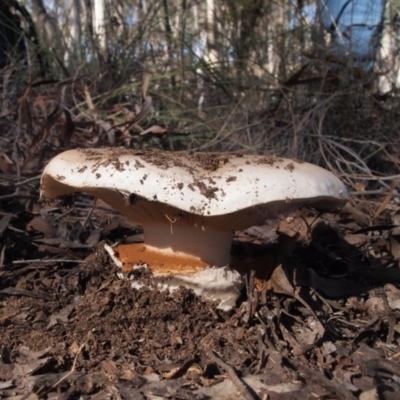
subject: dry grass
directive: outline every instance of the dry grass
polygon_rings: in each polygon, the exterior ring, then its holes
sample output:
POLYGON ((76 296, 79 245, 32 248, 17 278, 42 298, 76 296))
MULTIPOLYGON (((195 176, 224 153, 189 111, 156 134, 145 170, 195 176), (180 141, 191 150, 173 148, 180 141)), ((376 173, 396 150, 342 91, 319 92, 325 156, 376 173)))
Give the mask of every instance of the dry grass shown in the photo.
MULTIPOLYGON (((0 171, 4 182, 38 175, 47 159, 64 149, 71 147, 122 146, 148 149, 264 153, 297 158, 319 164, 335 172, 356 192, 394 192, 399 177, 398 136, 398 112, 400 100, 394 93, 381 100, 371 91, 372 83, 378 76, 353 76, 359 72, 341 64, 343 71, 336 75, 327 61, 328 51, 318 24, 309 22, 295 4, 273 3, 259 4, 265 13, 252 9, 239 15, 235 3, 226 7, 216 6, 213 26, 216 31, 212 48, 216 56, 212 63, 199 48, 199 42, 209 28, 194 22, 206 17, 205 4, 188 4, 185 10, 177 3, 170 6, 155 3, 143 11, 135 2, 121 2, 118 22, 106 25, 108 47, 102 50, 90 30, 81 33, 86 46, 81 48, 69 40, 68 25, 59 27, 62 43, 60 49, 54 49, 38 28, 40 46, 31 48, 32 54, 37 54, 36 63, 29 65, 13 62, 0 73, 0 127, 3 133, 0 138, 0 171), (287 17, 282 7, 288 7, 296 18, 296 25, 285 24, 286 30, 276 22, 287 17), (126 23, 136 8, 142 13, 136 24, 126 23), (240 23, 248 29, 247 35, 237 36, 240 23), (44 62, 38 66, 40 54, 44 62)), ((60 21, 69 20, 66 15, 52 15, 60 21)))
POLYGON ((245 88, 235 84, 234 79, 219 80, 205 70, 201 73, 191 70, 185 71, 186 84, 173 89, 169 81, 170 75, 160 75, 137 67, 134 82, 102 90, 109 85, 109 75, 91 76, 77 76, 73 79, 49 82, 37 79, 29 83, 21 81, 3 80, 0 123, 2 129, 0 167, 3 174, 24 178, 38 174, 48 158, 68 147, 123 146, 150 149, 260 153, 270 153, 287 157, 293 157, 319 164, 337 173, 355 191, 386 191, 397 188, 391 182, 400 179, 398 148, 399 141, 398 134, 397 98, 378 99, 370 90, 356 83, 344 85, 339 80, 334 88, 310 71, 304 76, 314 83, 290 86, 281 84, 274 92, 265 89, 267 82, 248 76, 253 82, 245 88))

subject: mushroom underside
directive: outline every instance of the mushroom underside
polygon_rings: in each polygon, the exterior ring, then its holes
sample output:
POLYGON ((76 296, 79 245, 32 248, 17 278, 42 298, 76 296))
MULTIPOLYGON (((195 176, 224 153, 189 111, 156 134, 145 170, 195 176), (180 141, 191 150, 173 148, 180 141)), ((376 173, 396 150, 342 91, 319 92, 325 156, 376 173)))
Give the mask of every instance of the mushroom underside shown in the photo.
POLYGON ((250 227, 263 224, 265 220, 275 218, 279 216, 286 217, 301 207, 309 207, 324 211, 334 209, 344 204, 346 200, 324 195, 305 198, 307 197, 278 200, 265 203, 255 203, 250 200, 246 204, 237 206, 237 211, 228 213, 222 213, 215 215, 207 215, 205 210, 198 206, 189 205, 188 210, 183 210, 155 200, 137 196, 134 191, 122 193, 110 188, 89 187, 77 188, 58 181, 49 174, 41 181, 47 198, 54 198, 78 191, 90 194, 100 199, 128 218, 132 222, 144 224, 157 224, 161 223, 172 224, 178 223, 201 228, 202 230, 213 229, 224 231, 233 231, 246 229, 250 227))

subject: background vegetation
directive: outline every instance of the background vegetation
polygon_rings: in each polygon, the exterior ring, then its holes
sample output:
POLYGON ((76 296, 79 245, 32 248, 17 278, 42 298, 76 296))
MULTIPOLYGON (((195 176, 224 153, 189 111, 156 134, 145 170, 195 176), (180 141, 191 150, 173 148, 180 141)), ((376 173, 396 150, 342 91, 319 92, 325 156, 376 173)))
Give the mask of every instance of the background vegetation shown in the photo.
POLYGON ((386 1, 382 33, 376 47, 377 61, 373 70, 360 68, 351 57, 339 58, 331 50, 332 37, 321 24, 316 1, 274 0, 237 0, 233 1, 197 0, 163 1, 145 0, 53 0, 4 0, 16 20, 10 24, 15 33, 13 52, 9 50, 1 72, 0 102, 1 110, 0 167, 5 175, 34 176, 51 155, 69 147, 109 145, 122 145, 135 148, 202 151, 234 151, 275 154, 303 159, 320 164, 336 172, 356 191, 381 191, 396 190, 391 181, 399 178, 399 106, 397 82, 398 68, 398 1, 386 1))

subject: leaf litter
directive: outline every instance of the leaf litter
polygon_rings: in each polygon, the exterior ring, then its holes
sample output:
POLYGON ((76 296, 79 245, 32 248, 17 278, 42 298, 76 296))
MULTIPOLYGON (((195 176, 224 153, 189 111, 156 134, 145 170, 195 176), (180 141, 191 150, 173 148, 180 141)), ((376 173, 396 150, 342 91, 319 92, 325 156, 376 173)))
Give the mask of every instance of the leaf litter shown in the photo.
POLYGON ((301 210, 291 219, 237 233, 232 255, 237 265, 254 270, 247 277, 247 287, 235 310, 227 314, 185 289, 170 293, 151 288, 132 289, 130 279, 118 279, 117 270, 104 251, 104 244, 123 238, 133 241, 141 239, 140 227, 132 225, 103 204, 95 204, 86 196, 80 195, 66 202, 62 199, 51 204, 35 204, 29 212, 20 198, 3 201, 1 218, 3 261, 0 271, 0 335, 1 339, 0 392, 3 398, 28 395, 38 398, 86 398, 167 399, 276 399, 341 398, 345 399, 394 398, 400 386, 400 302, 398 250, 392 243, 398 236, 397 213, 385 210, 375 222, 365 213, 371 222, 365 227, 348 206, 338 214, 318 215, 311 210, 301 210))
MULTIPOLYGON (((2 398, 23 399, 73 399, 77 398, 146 399, 396 399, 400 388, 400 269, 400 215, 395 191, 376 196, 375 201, 358 196, 337 214, 318 215, 311 210, 301 210, 289 220, 267 221, 268 225, 237 232, 232 254, 234 267, 246 273, 246 288, 235 309, 229 313, 222 313, 213 302, 204 301, 185 288, 169 294, 148 286, 133 290, 130 279, 149 279, 143 272, 136 272, 122 278, 104 250, 104 244, 122 240, 128 243, 143 240, 141 229, 118 215, 105 204, 82 195, 68 196, 48 204, 38 202, 39 174, 46 158, 60 147, 89 146, 130 139, 133 128, 141 137, 165 132, 157 125, 137 126, 142 120, 129 110, 115 111, 127 117, 122 134, 116 125, 104 120, 104 111, 93 105, 93 122, 86 121, 64 107, 60 99, 38 94, 30 87, 23 94, 11 120, 7 113, 0 115, 12 138, 4 136, 0 162, 0 394, 2 398)), ((143 86, 142 110, 152 112, 145 79, 143 86)), ((90 88, 83 86, 83 97, 90 103, 90 88)))

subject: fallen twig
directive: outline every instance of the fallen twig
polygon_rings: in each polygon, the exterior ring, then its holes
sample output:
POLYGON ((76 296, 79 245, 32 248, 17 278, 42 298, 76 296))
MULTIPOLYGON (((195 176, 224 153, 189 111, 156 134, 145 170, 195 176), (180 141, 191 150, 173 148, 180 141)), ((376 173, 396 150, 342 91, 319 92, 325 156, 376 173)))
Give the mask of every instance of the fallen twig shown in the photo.
POLYGON ((17 187, 20 186, 22 186, 33 181, 39 180, 41 176, 42 175, 39 175, 25 179, 22 181, 14 183, 13 185, 17 187))
POLYGON ((330 380, 320 373, 297 361, 296 360, 287 358, 287 362, 292 365, 295 369, 306 377, 305 379, 310 382, 313 381, 332 392, 334 392, 339 398, 349 400, 355 400, 356 398, 345 386, 334 379, 330 380))
POLYGON ((28 260, 17 260, 12 262, 13 265, 17 265, 35 263, 54 263, 58 262, 69 263, 81 263, 85 262, 83 260, 65 259, 51 259, 47 260, 39 259, 32 259, 28 260))
POLYGON ((16 313, 13 313, 0 317, 0 322, 2 322, 14 316, 18 315, 18 312, 14 312, 16 313))
POLYGON ((0 291, 0 294, 12 295, 17 296, 23 296, 35 298, 40 299, 47 301, 51 301, 54 300, 53 297, 46 293, 40 292, 34 292, 22 289, 17 289, 12 287, 8 287, 0 291))
MULTIPOLYGON (((53 389, 70 376, 74 372, 76 367, 77 359, 83 348, 86 345, 87 341, 85 341, 79 348, 74 358, 73 364, 70 371, 67 373, 56 382, 49 388, 47 389, 46 393, 47 393, 52 389, 53 389)), ((36 394, 38 394, 39 395, 44 388, 43 386, 42 388, 40 388, 36 394)))
POLYGON ((11 287, 10 287, 0 290, 1 295, 2 294, 7 294, 11 296, 21 296, 32 297, 35 299, 40 299, 48 301, 52 301, 53 297, 46 293, 40 292, 32 292, 29 290, 22 289, 18 289, 11 287))
POLYGON ((220 357, 217 353, 212 350, 205 350, 206 356, 227 372, 230 378, 240 393, 241 397, 245 400, 253 400, 258 399, 258 397, 237 374, 234 368, 228 364, 224 361, 220 357))

